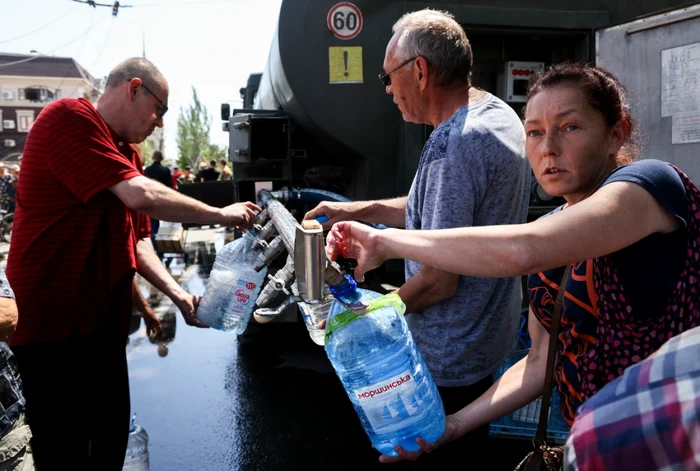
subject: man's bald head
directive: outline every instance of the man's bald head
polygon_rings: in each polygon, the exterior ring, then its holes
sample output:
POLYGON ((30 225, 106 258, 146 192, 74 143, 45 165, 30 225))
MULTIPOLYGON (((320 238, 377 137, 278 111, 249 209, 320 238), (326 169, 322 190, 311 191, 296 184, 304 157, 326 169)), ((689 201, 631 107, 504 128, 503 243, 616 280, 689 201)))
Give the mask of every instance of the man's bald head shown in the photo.
POLYGON ((106 84, 106 88, 114 88, 131 79, 135 78, 139 78, 147 84, 147 86, 156 85, 160 87, 165 87, 166 81, 164 77, 155 65, 146 59, 136 57, 124 60, 112 69, 108 76, 106 84))
POLYGON ((98 112, 112 129, 128 142, 135 143, 143 142, 156 128, 163 126, 163 116, 167 112, 169 89, 167 82, 156 66, 148 60, 141 58, 131 58, 123 61, 113 68, 107 78, 105 91, 95 104, 98 112))

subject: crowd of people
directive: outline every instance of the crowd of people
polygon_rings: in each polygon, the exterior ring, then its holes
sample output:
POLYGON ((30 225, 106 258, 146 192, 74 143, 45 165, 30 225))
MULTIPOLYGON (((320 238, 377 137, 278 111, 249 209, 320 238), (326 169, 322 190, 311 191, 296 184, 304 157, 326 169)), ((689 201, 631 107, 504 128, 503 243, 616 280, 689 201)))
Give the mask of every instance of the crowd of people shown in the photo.
MULTIPOLYGON (((418 439, 419 452, 396 448, 398 457, 380 456, 382 463, 416 459, 416 468, 439 469, 481 454, 490 422, 534 401, 543 391, 554 301, 561 288, 564 297, 554 376, 563 416, 572 429, 562 461, 568 469, 610 469, 636 458, 636 469, 690 467, 700 452, 697 438, 698 394, 678 385, 678 399, 687 413, 647 414, 651 407, 639 407, 613 428, 609 404, 631 399, 622 386, 632 386, 633 393, 686 379, 695 372, 692 359, 658 373, 669 350, 693 359, 693 339, 700 320, 700 294, 695 285, 700 273, 700 191, 680 169, 654 158, 637 160, 636 126, 624 86, 610 73, 590 64, 569 62, 552 65, 532 80, 522 119, 501 99, 472 85, 473 52, 464 30, 449 13, 427 9, 405 14, 395 23, 379 78, 406 121, 434 127, 424 146, 410 193, 390 200, 320 203, 304 219, 327 216, 327 256, 357 259, 356 280, 388 259, 405 259, 406 282, 397 291, 407 307, 406 321, 436 383, 447 414, 447 428, 435 444, 418 439), (528 278, 530 348, 527 356, 494 381, 493 374, 516 345, 522 300, 521 276, 528 278), (549 194, 565 197, 566 204, 534 222, 526 222, 531 174, 549 194), (606 439, 621 446, 591 446, 597 424, 606 424, 606 439), (380 223, 391 228, 379 230, 361 222, 380 223)), ((65 462, 78 469, 121 470, 128 434, 130 400, 125 345, 132 305, 145 303, 133 281, 136 272, 174 301, 188 325, 205 327, 195 316, 199 299, 183 290, 164 268, 149 239, 161 220, 251 228, 258 207, 250 201, 216 209, 175 191, 180 184, 232 178, 226 161, 202 163, 194 176, 191 168, 167 168, 159 151, 145 171, 135 146, 162 124, 168 101, 168 82, 151 62, 136 57, 118 64, 108 75, 105 92, 94 105, 85 99, 60 99, 44 108, 28 135, 16 192, 15 225, 5 279, 0 276, 0 327, 1 377, 0 450, 13 443, 12 452, 0 454, 0 469, 53 469, 65 462)))

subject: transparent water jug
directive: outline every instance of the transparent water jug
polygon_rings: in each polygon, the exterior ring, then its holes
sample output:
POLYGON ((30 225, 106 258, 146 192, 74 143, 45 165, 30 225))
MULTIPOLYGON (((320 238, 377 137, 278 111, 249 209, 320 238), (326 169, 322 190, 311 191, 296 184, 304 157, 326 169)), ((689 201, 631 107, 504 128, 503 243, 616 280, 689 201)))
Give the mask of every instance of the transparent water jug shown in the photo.
POLYGON ((240 334, 244 332, 248 324, 267 272, 267 266, 258 271, 253 268, 258 255, 251 247, 255 237, 250 233, 245 233, 243 236, 225 245, 217 254, 207 282, 205 293, 197 310, 197 317, 210 327, 220 330, 240 334))
POLYGON ((445 414, 442 400, 404 319, 405 306, 398 295, 394 293, 384 296, 369 290, 357 289, 358 299, 369 306, 367 312, 362 314, 349 310, 342 304, 336 301, 332 304, 328 317, 325 336, 325 350, 355 409, 366 432, 375 448, 384 455, 397 456, 394 446, 399 445, 412 452, 419 449, 416 439, 420 437, 430 442, 438 440, 445 431, 445 414))

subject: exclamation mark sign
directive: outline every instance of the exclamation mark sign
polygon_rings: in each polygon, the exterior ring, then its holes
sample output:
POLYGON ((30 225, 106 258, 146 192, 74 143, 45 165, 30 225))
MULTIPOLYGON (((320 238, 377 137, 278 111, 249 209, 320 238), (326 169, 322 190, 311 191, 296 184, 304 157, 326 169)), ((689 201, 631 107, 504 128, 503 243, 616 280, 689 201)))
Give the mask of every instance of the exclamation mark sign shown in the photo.
POLYGON ((348 52, 346 49, 344 52, 343 50, 344 64, 345 69, 344 76, 347 77, 349 76, 348 67, 348 52))

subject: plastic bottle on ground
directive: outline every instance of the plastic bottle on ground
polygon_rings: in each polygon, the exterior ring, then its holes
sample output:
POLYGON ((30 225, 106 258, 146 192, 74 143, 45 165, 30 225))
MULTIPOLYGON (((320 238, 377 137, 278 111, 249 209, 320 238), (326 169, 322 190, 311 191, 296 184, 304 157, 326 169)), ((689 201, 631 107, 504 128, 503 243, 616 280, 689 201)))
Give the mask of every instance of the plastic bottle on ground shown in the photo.
POLYGON ((396 457, 395 445, 401 445, 405 450, 414 451, 419 449, 416 439, 420 437, 429 442, 437 441, 445 431, 445 414, 443 404, 434 382, 413 339, 403 315, 405 308, 398 295, 394 293, 384 296, 370 290, 356 289, 361 301, 369 304, 368 313, 358 315, 337 301, 331 306, 326 327, 325 348, 328 357, 344 387, 374 447, 383 454, 396 457))
POLYGON ((136 414, 133 414, 131 421, 128 442, 123 469, 123 471, 149 471, 148 439, 148 435, 145 430, 139 425, 135 423, 136 414))
POLYGON ((225 245, 217 254, 207 282, 206 290, 197 310, 197 317, 210 327, 220 330, 240 334, 244 332, 248 324, 267 272, 266 266, 257 272, 253 267, 259 253, 250 249, 255 237, 251 234, 246 232, 243 236, 225 245))

